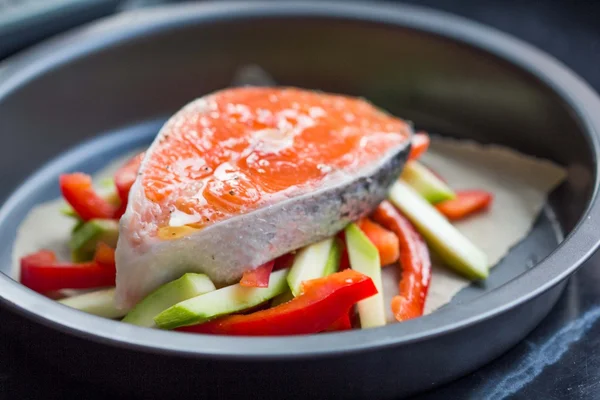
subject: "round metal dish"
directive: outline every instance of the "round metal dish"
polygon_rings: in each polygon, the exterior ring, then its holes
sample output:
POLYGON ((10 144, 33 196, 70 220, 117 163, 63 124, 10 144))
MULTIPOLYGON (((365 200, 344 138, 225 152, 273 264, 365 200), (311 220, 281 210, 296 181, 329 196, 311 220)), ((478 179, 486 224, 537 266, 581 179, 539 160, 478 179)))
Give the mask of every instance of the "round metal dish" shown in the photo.
POLYGON ((600 215, 597 166, 600 100, 586 84, 549 56, 501 33, 449 15, 415 7, 311 2, 255 3, 222 3, 189 5, 123 14, 50 41, 9 61, 0 75, 0 123, 5 141, 0 150, 1 199, 8 197, 0 211, 0 266, 5 274, 10 270, 11 250, 16 228, 31 206, 58 195, 56 176, 66 170, 95 171, 108 159, 149 140, 165 117, 193 98, 228 85, 237 67, 254 62, 269 71, 279 83, 364 96, 375 103, 434 132, 512 146, 520 151, 553 159, 569 168, 569 180, 550 197, 550 204, 531 235, 493 271, 487 285, 468 289, 449 305, 424 318, 382 328, 323 335, 280 338, 239 338, 189 335, 138 328, 76 312, 32 292, 0 273, 0 298, 2 305, 23 320, 22 338, 65 369, 84 378, 117 386, 137 394, 247 396, 393 397, 428 389, 464 374, 493 359, 525 336, 551 310, 567 279, 598 246, 600 215), (110 131, 65 153, 43 166, 12 193, 13 187, 49 159, 80 142, 110 131), (558 222, 566 237, 559 245, 553 222, 558 222), (541 260, 532 268, 525 268, 530 259, 541 260))

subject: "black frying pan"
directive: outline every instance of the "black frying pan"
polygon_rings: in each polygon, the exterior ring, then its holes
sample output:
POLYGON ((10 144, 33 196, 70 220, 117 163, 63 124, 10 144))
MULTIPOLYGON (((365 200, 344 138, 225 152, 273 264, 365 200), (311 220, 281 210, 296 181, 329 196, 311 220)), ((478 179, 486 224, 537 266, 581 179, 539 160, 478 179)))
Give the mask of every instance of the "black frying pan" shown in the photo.
POLYGON ((395 114, 414 121, 418 127, 446 135, 508 145, 523 152, 551 159, 569 168, 569 180, 554 193, 531 234, 493 271, 487 283, 464 290, 447 306, 424 318, 371 330, 288 338, 234 338, 197 336, 143 329, 77 312, 50 301, 0 274, 0 301, 22 321, 21 339, 70 373, 140 395, 258 397, 266 395, 336 397, 394 397, 431 388, 480 367, 516 343, 550 311, 569 277, 598 246, 597 158, 600 101, 588 86, 556 61, 529 46, 490 29, 448 15, 412 7, 331 3, 219 3, 157 9, 121 15, 51 41, 9 61, 0 75, 0 131, 4 142, 0 149, 0 199, 7 199, 0 212, 0 265, 7 274, 17 225, 33 205, 57 196, 56 175, 67 170, 95 171, 110 158, 150 141, 166 117, 193 98, 228 85, 238 66, 257 63, 270 72, 278 83, 364 96, 395 114), (560 224, 561 235, 554 228, 554 219, 560 224))

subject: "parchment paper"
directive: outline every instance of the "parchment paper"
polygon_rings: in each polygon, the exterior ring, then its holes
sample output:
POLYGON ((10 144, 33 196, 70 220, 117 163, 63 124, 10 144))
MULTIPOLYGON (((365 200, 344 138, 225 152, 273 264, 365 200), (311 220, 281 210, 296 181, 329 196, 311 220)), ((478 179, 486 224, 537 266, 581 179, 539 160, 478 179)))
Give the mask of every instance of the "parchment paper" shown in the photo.
MULTIPOLYGON (((547 194, 565 178, 565 170, 547 161, 525 156, 508 149, 497 146, 482 146, 475 143, 436 138, 422 160, 445 178, 451 187, 458 189, 478 188, 493 192, 495 200, 489 212, 456 223, 457 228, 483 250, 488 256, 491 265, 496 264, 511 248, 527 235, 544 204, 547 194)), ((66 204, 60 199, 36 207, 30 212, 19 229, 13 250, 13 276, 18 277, 18 261, 24 255, 43 248, 54 250, 60 258, 69 259, 68 241, 74 220, 60 213, 60 209, 66 204)), ((430 313, 450 301, 455 294, 468 285, 469 281, 457 275, 434 259, 432 281, 426 305, 426 313, 430 313)), ((400 277, 399 268, 387 267, 383 271, 386 305, 390 304, 391 298, 398 293, 397 283, 400 277)), ((93 177, 99 188, 101 180, 112 175, 118 166, 137 152, 133 152, 115 161, 93 177)), ((388 308, 388 322, 394 322, 393 314, 388 308)))
MULTIPOLYGON (((483 146, 473 142, 444 139, 437 139, 432 141, 431 149, 422 157, 422 162, 436 171, 455 189, 481 189, 493 192, 494 202, 489 211, 455 223, 456 227, 487 254, 491 266, 495 265, 507 254, 509 250, 526 236, 544 205, 547 194, 565 178, 566 174, 564 169, 548 161, 526 156, 504 147, 494 145, 483 146)), ((433 270, 431 284, 425 307, 425 315, 448 303, 456 293, 471 283, 447 268, 432 256, 433 270)), ((383 272, 384 276, 384 294, 386 298, 386 304, 390 304, 391 298, 398 293, 397 283, 400 277, 399 269, 392 267, 386 267, 383 272)), ((395 321, 390 309, 388 313, 388 321, 395 321)))

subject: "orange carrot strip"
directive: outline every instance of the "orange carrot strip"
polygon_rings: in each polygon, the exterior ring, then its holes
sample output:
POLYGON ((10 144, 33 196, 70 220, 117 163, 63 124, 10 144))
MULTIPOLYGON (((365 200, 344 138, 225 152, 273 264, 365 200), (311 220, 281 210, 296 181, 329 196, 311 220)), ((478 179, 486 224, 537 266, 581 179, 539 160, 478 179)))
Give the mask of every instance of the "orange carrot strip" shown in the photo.
POLYGON ((381 266, 386 266, 397 262, 400 256, 399 245, 399 240, 395 233, 386 229, 377 223, 368 218, 360 219, 357 224, 377 249, 379 253, 381 266))
POLYGON ((464 191, 458 191, 456 194, 456 198, 444 201, 435 205, 436 208, 450 220, 459 220, 488 208, 493 200, 493 195, 489 192, 478 190, 468 190, 464 191))

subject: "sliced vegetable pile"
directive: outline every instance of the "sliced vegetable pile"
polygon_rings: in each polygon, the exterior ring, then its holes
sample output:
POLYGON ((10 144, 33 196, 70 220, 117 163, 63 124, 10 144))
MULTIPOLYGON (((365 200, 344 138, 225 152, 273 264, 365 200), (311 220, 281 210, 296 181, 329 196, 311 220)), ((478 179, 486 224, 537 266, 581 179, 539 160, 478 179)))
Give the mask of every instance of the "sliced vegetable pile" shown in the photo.
POLYGON ((489 274, 486 255, 460 233, 451 223, 487 209, 494 199, 490 193, 474 190, 456 192, 437 174, 417 160, 429 147, 429 136, 423 132, 414 135, 412 150, 402 176, 391 188, 388 199, 380 204, 372 214, 349 225, 338 236, 325 239, 247 271, 238 284, 217 288, 205 274, 189 273, 158 288, 126 314, 113 306, 116 271, 114 253, 118 237, 118 222, 126 207, 130 189, 135 181, 143 154, 137 155, 117 171, 114 177, 114 193, 108 197, 98 194, 93 187, 91 177, 80 172, 60 176, 60 189, 70 207, 63 212, 77 220, 69 245, 72 251, 72 262, 58 261, 52 251, 42 250, 21 259, 21 283, 33 290, 55 298, 61 289, 100 289, 59 300, 64 305, 107 318, 120 318, 129 324, 188 332, 233 335, 293 335, 348 330, 355 325, 364 328, 386 325, 386 307, 390 307, 399 322, 423 316, 431 275, 430 248, 450 267, 471 279, 484 279, 489 274), (398 294, 389 305, 383 302, 381 267, 397 265, 402 271, 398 294))

